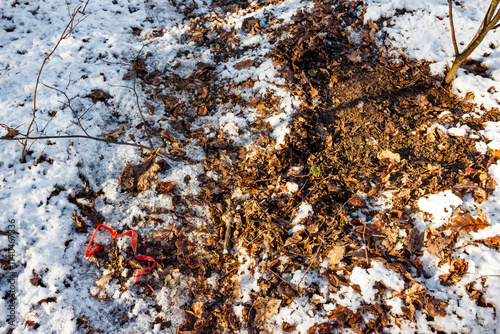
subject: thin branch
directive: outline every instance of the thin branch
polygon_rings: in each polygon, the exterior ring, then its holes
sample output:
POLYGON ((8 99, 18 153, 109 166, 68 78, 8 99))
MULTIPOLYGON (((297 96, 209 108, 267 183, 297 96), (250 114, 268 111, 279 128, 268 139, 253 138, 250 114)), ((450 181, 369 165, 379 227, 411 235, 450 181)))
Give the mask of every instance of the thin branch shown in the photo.
POLYGON ((77 121, 78 125, 82 130, 85 134, 85 135, 90 136, 87 132, 83 126, 80 121, 80 119, 77 115, 76 111, 72 108, 71 104, 71 100, 65 92, 57 88, 44 84, 43 85, 50 89, 52 89, 64 95, 68 102, 67 103, 68 108, 72 111, 73 115, 77 121))
POLYGON ((82 14, 85 14, 85 11, 90 0, 86 0, 88 1, 86 2, 84 7, 82 11, 82 14))
POLYGON ((480 25, 480 29, 482 29, 488 25, 488 24, 491 20, 495 12, 499 2, 499 0, 492 0, 489 7, 481 26, 480 25))
POLYGON ((463 52, 456 56, 452 66, 448 72, 443 82, 444 85, 449 85, 452 81, 457 73, 458 69, 461 65, 479 45, 483 40, 486 37, 487 33, 495 27, 500 19, 500 10, 493 16, 500 0, 493 0, 491 3, 487 13, 486 14, 482 24, 475 36, 468 45, 463 52))
POLYGON ((85 114, 86 116, 86 113, 92 109, 96 104, 97 103, 93 103, 88 109, 87 107, 87 110, 82 113, 79 117, 79 119, 82 119, 85 114))
POLYGON ((140 102, 138 94, 135 88, 135 78, 134 81, 134 88, 122 85, 113 85, 109 84, 110 86, 115 87, 119 87, 126 88, 133 91, 134 94, 136 98, 136 104, 141 118, 143 122, 148 136, 148 140, 150 145, 153 146, 151 136, 150 130, 147 124, 148 124, 144 117, 142 110, 140 106, 140 102))
POLYGON ((35 141, 53 139, 69 139, 76 138, 87 139, 104 142, 110 144, 129 146, 135 147, 152 151, 155 151, 155 149, 151 147, 141 145, 132 143, 118 142, 114 141, 90 136, 80 135, 62 135, 60 136, 51 136, 29 137, 25 136, 21 137, 9 138, 0 138, 0 140, 4 140, 11 141, 15 140, 30 141, 35 141))
MULTIPOLYGON (((27 130, 27 134, 29 135, 36 118, 37 105, 36 104, 37 93, 42 71, 46 63, 49 59, 54 53, 62 41, 70 36, 73 30, 83 19, 79 19, 75 26, 74 24, 77 14, 83 3, 82 1, 74 10, 72 16, 71 14, 70 20, 66 26, 63 32, 58 40, 56 44, 50 53, 46 55, 38 72, 33 95, 33 103, 32 118, 27 130)), ((26 162, 26 149, 28 142, 27 138, 23 143, 23 146, 21 156, 21 161, 22 163, 26 162)))
POLYGON ((459 54, 459 52, 456 39, 454 24, 453 19, 453 13, 452 15, 453 9, 452 4, 452 0, 448 0, 449 8, 449 12, 450 28, 452 37, 453 47, 454 45, 455 56, 456 58, 459 54))

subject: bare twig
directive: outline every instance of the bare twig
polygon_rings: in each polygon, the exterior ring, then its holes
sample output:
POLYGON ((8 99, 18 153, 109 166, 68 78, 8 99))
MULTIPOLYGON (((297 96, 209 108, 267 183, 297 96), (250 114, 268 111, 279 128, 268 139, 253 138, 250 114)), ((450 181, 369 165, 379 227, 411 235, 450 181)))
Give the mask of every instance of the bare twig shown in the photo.
POLYGON ((135 88, 135 78, 134 80, 134 87, 130 87, 122 85, 111 85, 110 83, 110 86, 115 87, 119 87, 126 88, 133 91, 134 94, 136 98, 136 104, 141 118, 144 124, 148 137, 149 144, 153 147, 151 136, 151 133, 143 114, 142 109, 140 106, 140 102, 138 94, 135 88))
POLYGON ((56 90, 57 91, 64 95, 67 100, 66 106, 71 110, 79 126, 85 134, 85 135, 90 136, 87 132, 83 126, 80 121, 80 116, 79 118, 76 112, 72 107, 71 104, 71 100, 65 92, 57 88, 49 86, 45 84, 42 84, 45 86, 50 89, 56 90))
POLYGON ((9 141, 16 140, 22 140, 23 142, 32 141, 46 140, 51 139, 72 139, 74 138, 87 139, 104 142, 110 144, 129 146, 135 147, 151 151, 155 151, 155 149, 151 147, 141 145, 132 143, 119 142, 111 140, 104 139, 91 136, 81 135, 62 135, 60 136, 50 136, 30 137, 26 136, 10 138, 0 138, 0 140, 5 140, 9 141))
POLYGON ((449 8, 449 13, 450 27, 455 54, 455 56, 456 58, 459 54, 456 38, 454 25, 452 11, 453 13, 452 0, 448 0, 449 8))
POLYGON ((492 0, 489 7, 484 19, 474 38, 471 41, 467 47, 461 53, 456 56, 452 66, 448 72, 443 82, 444 85, 447 86, 452 82, 458 70, 462 63, 466 60, 485 38, 488 32, 496 27, 498 22, 500 19, 500 10, 498 11, 496 10, 500 0, 492 0))
MULTIPOLYGON (((86 16, 79 18, 75 24, 75 20, 83 3, 82 1, 73 11, 73 12, 70 16, 70 20, 62 33, 56 44, 50 53, 46 55, 38 72, 33 95, 33 103, 32 118, 27 130, 27 135, 31 134, 31 129, 35 121, 36 117, 37 108, 36 101, 38 88, 40 80, 41 74, 46 63, 56 50, 62 41, 62 40, 67 39, 75 28, 86 16)), ((20 162, 25 163, 26 161, 26 155, 27 151, 28 139, 23 139, 23 145, 20 162)))
POLYGON ((228 254, 228 250, 231 236, 232 229, 232 225, 230 220, 229 219, 225 221, 225 226, 226 228, 225 233, 225 237, 223 247, 223 254, 228 254))
POLYGON ((366 222, 363 221, 363 231, 362 236, 364 245, 364 249, 366 261, 367 265, 369 265, 370 261, 369 262, 368 251, 368 246, 366 242, 366 222))
POLYGON ((86 9, 88 4, 90 0, 87 0, 84 7, 82 11, 82 14, 85 14, 86 9))

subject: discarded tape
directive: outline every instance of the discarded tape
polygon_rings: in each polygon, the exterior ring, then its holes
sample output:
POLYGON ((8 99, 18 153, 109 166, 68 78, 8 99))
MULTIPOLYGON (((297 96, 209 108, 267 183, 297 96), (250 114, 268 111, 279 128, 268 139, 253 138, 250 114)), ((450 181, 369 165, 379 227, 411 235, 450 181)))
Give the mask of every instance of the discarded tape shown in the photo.
POLYGON ((149 261, 153 263, 150 267, 143 268, 136 271, 134 278, 135 284, 141 276, 151 271, 156 265, 156 260, 151 257, 143 255, 137 255, 137 242, 138 236, 136 232, 132 230, 130 230, 124 233, 117 233, 117 231, 109 227, 102 224, 99 224, 93 234, 87 246, 84 254, 85 258, 89 257, 95 252, 99 250, 99 244, 91 250, 91 246, 99 228, 103 228, 109 231, 111 234, 112 239, 114 239, 118 236, 127 236, 131 237, 131 246, 135 256, 137 260, 145 261, 149 261))

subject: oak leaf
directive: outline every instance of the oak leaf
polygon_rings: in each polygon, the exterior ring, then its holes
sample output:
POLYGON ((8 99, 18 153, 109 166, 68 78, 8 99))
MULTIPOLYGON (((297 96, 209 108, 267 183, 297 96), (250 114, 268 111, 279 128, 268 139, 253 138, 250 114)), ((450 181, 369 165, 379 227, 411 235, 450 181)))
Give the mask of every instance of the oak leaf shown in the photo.
POLYGON ((164 181, 166 182, 161 182, 157 184, 156 191, 160 194, 165 194, 170 193, 176 189, 177 188, 177 184, 170 181, 164 181))
POLYGON ((361 198, 357 196, 350 198, 347 203, 352 206, 358 208, 366 206, 366 202, 361 198))
POLYGON ((490 225, 489 222, 483 220, 479 218, 474 218, 470 215, 466 215, 466 217, 458 216, 452 219, 452 225, 446 226, 446 229, 451 229, 458 230, 459 232, 464 234, 472 232, 476 232, 479 230, 484 229, 490 225))
POLYGON ((497 233, 497 235, 483 239, 474 241, 483 244, 486 246, 496 248, 496 247, 500 247, 500 237, 497 233))
POLYGON ((262 298, 264 297, 260 297, 254 302, 253 307, 256 311, 256 315, 255 319, 256 323, 261 323, 265 320, 271 318, 273 315, 278 313, 282 300, 268 297, 262 298))

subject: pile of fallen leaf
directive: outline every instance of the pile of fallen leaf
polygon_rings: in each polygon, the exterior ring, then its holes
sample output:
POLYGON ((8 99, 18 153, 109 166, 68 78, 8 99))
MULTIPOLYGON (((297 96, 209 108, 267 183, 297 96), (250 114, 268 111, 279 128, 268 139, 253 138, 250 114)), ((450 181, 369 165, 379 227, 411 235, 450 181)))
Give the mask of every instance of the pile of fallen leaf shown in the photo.
MULTIPOLYGON (((369 268, 375 260, 404 277, 405 288, 399 293, 377 282, 378 297, 385 296, 387 291, 404 301, 403 314, 393 314, 383 298, 354 310, 340 305, 327 314, 328 321, 311 327, 307 333, 329 333, 336 328, 349 328, 357 333, 380 332, 405 320, 414 321, 415 311, 422 310, 430 319, 446 315, 446 302, 435 297, 418 278, 430 278, 419 258, 425 249, 440 258, 440 265, 450 264, 450 273, 439 277, 443 286, 456 284, 468 270, 467 261, 454 256, 459 235, 476 231, 489 225, 483 213, 458 210, 447 225, 421 233, 414 225, 412 214, 418 211, 416 202, 419 198, 448 189, 461 198, 470 193, 479 204, 493 192, 497 184, 486 172, 498 157, 498 152, 478 153, 473 138, 443 133, 435 124, 466 124, 482 139, 478 131, 485 120, 498 120, 498 110, 487 111, 482 119, 461 118, 474 108, 454 96, 429 75, 426 63, 390 58, 374 41, 379 26, 371 21, 366 27, 357 15, 360 3, 347 2, 334 5, 318 0, 312 12, 297 12, 291 24, 272 29, 272 17, 267 19, 270 27, 262 33, 258 21, 246 20, 242 27, 252 34, 272 36, 276 45, 270 56, 287 83, 287 88, 303 101, 283 148, 275 151, 268 124, 258 120, 251 131, 258 139, 249 147, 236 146, 217 128, 212 128, 213 137, 205 136, 203 131, 189 126, 198 118, 213 114, 219 105, 255 107, 263 116, 276 113, 277 97, 272 95, 246 101, 227 88, 252 87, 252 79, 241 83, 221 82, 211 65, 201 64, 188 78, 146 69, 145 60, 138 59, 125 79, 138 78, 150 101, 163 101, 164 110, 148 110, 152 113, 162 113, 172 130, 151 127, 164 146, 163 154, 176 161, 194 163, 186 154, 185 147, 194 143, 203 148, 206 157, 202 162, 205 172, 200 178, 202 194, 183 196, 174 182, 158 182, 158 176, 171 167, 158 155, 147 156, 142 164, 128 165, 120 176, 122 190, 133 194, 149 189, 172 196, 174 209, 145 206, 143 215, 135 218, 135 225, 154 221, 158 232, 139 237, 138 252, 157 259, 156 273, 142 290, 145 298, 170 285, 172 273, 180 273, 189 281, 193 302, 185 310, 185 324, 176 329, 180 333, 204 333, 237 332, 243 329, 256 333, 274 330, 267 324, 270 318, 299 297, 321 295, 320 287, 314 284, 304 288, 283 278, 299 270, 316 273, 327 279, 329 292, 338 292, 343 285, 361 291, 348 279, 355 267, 369 268), (243 303, 242 320, 233 311, 241 295, 238 273, 242 251, 252 259, 253 269, 263 273, 258 280, 259 291, 251 294, 251 302, 243 303), (312 204, 314 215, 301 221, 305 229, 289 234, 301 203, 312 204), (393 192, 392 209, 375 210, 371 204, 384 192, 393 192), (211 216, 202 228, 192 222, 201 218, 192 205, 207 206, 211 216), (174 214, 179 224, 167 225, 154 214, 174 214), (350 26, 362 41, 355 44, 345 26, 350 26), (218 276, 217 289, 206 282, 215 272, 218 276), (329 258, 328 270, 318 271, 319 265, 329 258), (360 211, 371 223, 351 216, 360 211), (298 184, 298 191, 287 191, 287 184, 298 184), (183 101, 165 91, 186 95, 183 101)), ((242 52, 234 33, 208 23, 224 20, 227 13, 265 6, 266 1, 254 2, 253 8, 247 1, 214 1, 212 6, 224 9, 206 17, 192 17, 196 5, 184 6, 184 14, 192 19, 190 40, 212 49, 218 62, 224 62, 242 52)), ((115 245, 94 254, 93 260, 112 272, 95 283, 100 287, 112 278, 119 279, 122 289, 126 289, 124 270, 141 268, 147 264, 135 262, 131 250, 125 259, 115 245)), ((104 193, 92 191, 85 183, 82 191, 71 198, 81 211, 74 216, 78 233, 89 233, 82 215, 95 227, 104 220, 91 205, 83 205, 76 199, 81 198, 91 203, 104 193)), ((479 307, 493 307, 484 302, 482 286, 486 277, 480 283, 467 285, 467 292, 479 307)), ((500 238, 496 237, 470 242, 498 249, 500 238)), ((163 329, 171 327, 169 320, 161 317, 152 320, 163 329)), ((293 333, 295 325, 283 323, 281 330, 293 333)), ((254 60, 234 66, 241 69, 253 66, 254 60)), ((91 99, 109 98, 95 92, 91 99)), ((314 301, 318 311, 323 306, 314 301)))

